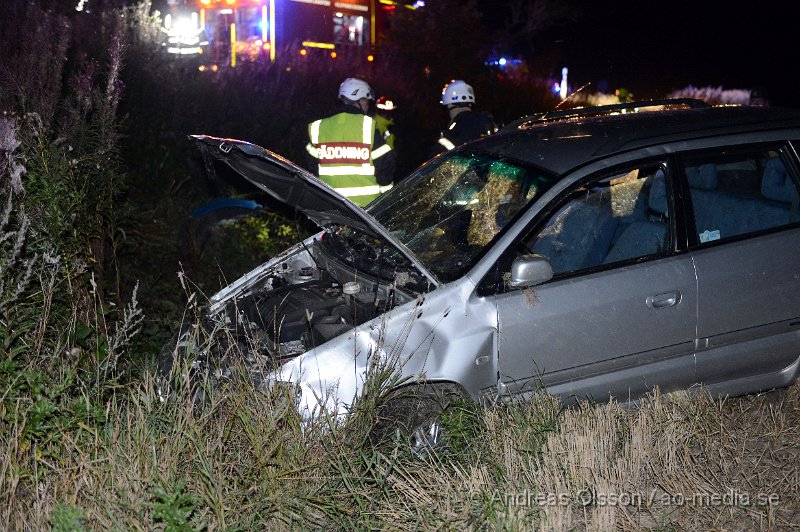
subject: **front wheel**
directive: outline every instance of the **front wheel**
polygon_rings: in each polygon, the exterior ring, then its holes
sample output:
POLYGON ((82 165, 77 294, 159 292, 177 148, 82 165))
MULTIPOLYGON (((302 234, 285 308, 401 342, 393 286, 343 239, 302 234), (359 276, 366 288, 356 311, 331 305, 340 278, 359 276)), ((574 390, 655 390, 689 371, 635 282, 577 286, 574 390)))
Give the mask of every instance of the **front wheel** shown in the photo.
POLYGON ((448 426, 445 418, 452 406, 465 398, 464 392, 458 385, 451 383, 428 383, 406 386, 391 393, 383 405, 378 408, 378 418, 373 431, 373 443, 385 443, 399 440, 416 456, 420 457, 433 453, 440 453, 449 450, 448 433, 448 426))

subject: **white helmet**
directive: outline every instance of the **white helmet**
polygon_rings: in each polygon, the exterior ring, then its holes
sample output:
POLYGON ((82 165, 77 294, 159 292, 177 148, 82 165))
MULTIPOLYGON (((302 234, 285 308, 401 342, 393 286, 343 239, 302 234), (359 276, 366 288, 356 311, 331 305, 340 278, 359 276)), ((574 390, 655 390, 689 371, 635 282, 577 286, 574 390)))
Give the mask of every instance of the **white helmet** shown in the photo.
POLYGON ((475 103, 475 97, 473 87, 462 80, 453 80, 444 86, 442 93, 441 105, 464 104, 470 104, 475 103))
POLYGON ((374 94, 369 84, 361 79, 355 78, 347 78, 340 85, 338 94, 340 98, 345 98, 351 101, 357 101, 362 98, 366 98, 370 100, 374 100, 374 94))
POLYGON ((392 111, 396 109, 397 105, 389 98, 385 96, 382 96, 377 99, 376 104, 377 109, 385 111, 392 111))

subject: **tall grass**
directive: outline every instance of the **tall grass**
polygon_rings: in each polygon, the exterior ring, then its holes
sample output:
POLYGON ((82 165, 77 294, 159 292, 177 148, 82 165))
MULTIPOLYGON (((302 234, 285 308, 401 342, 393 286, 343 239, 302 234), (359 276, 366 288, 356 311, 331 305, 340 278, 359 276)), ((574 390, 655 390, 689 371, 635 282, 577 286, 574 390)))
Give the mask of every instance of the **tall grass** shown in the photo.
POLYGON ((780 528, 794 522, 800 503, 790 469, 797 455, 798 392, 796 387, 781 395, 720 402, 704 397, 654 395, 635 408, 623 409, 616 403, 563 410, 556 400, 544 396, 532 403, 473 409, 480 422, 464 450, 418 457, 396 442, 376 447, 368 443, 369 416, 354 416, 340 424, 324 418, 309 423, 298 419, 290 397, 256 391, 243 380, 234 380, 200 412, 184 392, 168 403, 159 401, 150 377, 125 388, 105 405, 100 426, 78 426, 62 433, 60 444, 44 453, 32 450, 23 435, 34 414, 20 412, 0 430, 0 446, 3 450, 0 518, 7 528, 38 529, 74 521, 87 528, 162 529, 405 528, 611 529, 780 528), (772 502, 756 501, 757 494, 773 496, 772 502), (740 424, 742 415, 759 430, 740 424))
POLYGON ((748 105, 750 102, 750 90, 740 89, 726 89, 721 86, 713 87, 709 86, 703 87, 695 87, 690 85, 686 87, 672 92, 667 95, 668 98, 693 98, 701 100, 711 105, 748 105))

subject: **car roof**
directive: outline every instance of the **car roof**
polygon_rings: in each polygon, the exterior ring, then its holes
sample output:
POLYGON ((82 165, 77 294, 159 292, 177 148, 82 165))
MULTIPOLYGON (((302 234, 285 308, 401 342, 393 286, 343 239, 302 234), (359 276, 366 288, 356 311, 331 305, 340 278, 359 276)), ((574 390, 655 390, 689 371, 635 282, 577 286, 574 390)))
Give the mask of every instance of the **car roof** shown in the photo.
POLYGON ((635 149, 683 140, 699 139, 717 136, 790 128, 800 128, 800 110, 763 107, 704 107, 627 113, 602 114, 604 107, 588 108, 553 116, 541 114, 519 120, 494 135, 466 146, 478 148, 532 164, 560 175, 596 160, 635 149))

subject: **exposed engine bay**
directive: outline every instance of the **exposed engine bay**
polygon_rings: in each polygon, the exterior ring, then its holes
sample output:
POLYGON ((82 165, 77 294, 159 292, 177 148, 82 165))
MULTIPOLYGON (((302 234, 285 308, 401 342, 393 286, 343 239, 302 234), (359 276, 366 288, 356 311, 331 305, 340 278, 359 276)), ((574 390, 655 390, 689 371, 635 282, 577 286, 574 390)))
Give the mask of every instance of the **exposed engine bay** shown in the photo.
POLYGON ((305 352, 351 330, 355 327, 415 298, 429 289, 424 278, 404 257, 373 237, 344 228, 327 229, 316 236, 310 246, 296 247, 266 264, 251 282, 226 295, 215 307, 219 310, 208 317, 222 326, 227 336, 236 335, 236 344, 247 349, 247 358, 252 362, 258 359, 265 365, 264 370, 272 369, 305 352))

